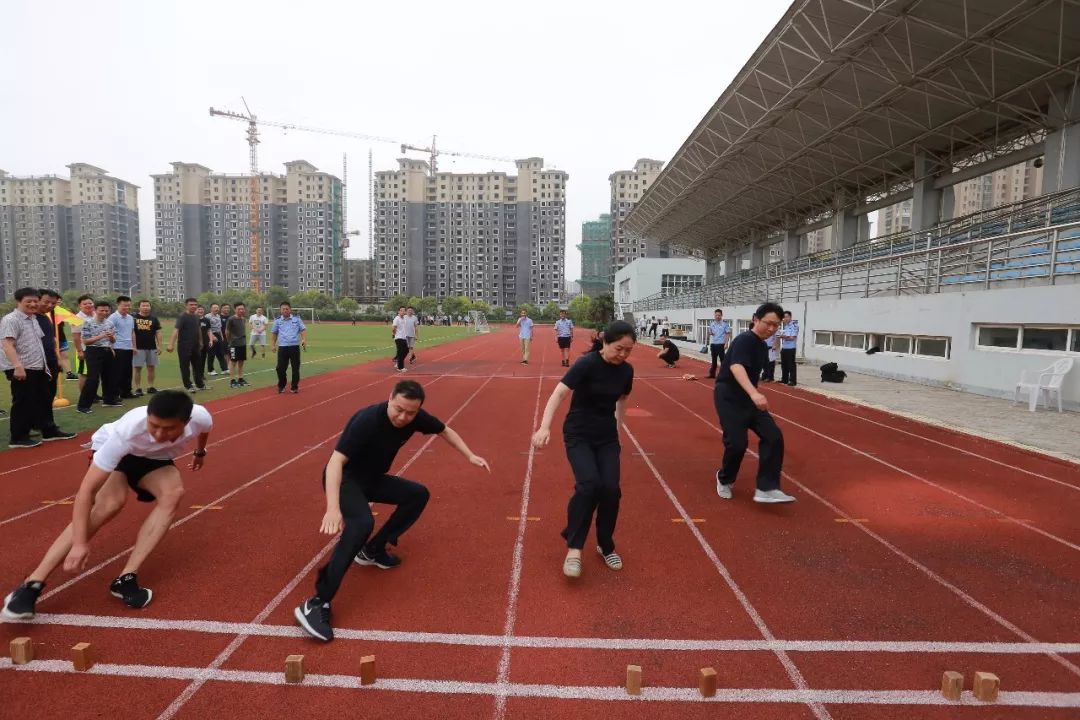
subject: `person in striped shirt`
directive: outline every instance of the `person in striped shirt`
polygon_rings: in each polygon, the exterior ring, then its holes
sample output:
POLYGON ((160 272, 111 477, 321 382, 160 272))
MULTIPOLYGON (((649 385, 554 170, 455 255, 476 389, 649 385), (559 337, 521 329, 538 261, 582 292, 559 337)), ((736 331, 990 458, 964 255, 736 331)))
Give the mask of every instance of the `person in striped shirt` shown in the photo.
POLYGON ((566 367, 570 367, 569 358, 574 328, 574 324, 572 320, 568 318, 566 310, 560 310, 559 318, 555 323, 556 340, 562 356, 561 366, 566 367))

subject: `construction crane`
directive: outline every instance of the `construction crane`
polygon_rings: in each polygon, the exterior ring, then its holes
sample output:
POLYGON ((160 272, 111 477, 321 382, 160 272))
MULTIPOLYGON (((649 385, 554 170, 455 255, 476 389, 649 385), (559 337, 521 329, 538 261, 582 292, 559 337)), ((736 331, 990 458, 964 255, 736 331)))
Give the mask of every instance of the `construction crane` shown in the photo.
POLYGON ((405 144, 401 144, 401 151, 403 154, 409 151, 414 151, 427 153, 430 158, 429 163, 431 175, 434 176, 437 172, 437 161, 440 154, 444 155, 488 160, 502 162, 515 162, 515 159, 503 157, 446 150, 439 150, 436 143, 437 137, 433 135, 430 146, 426 148, 405 144))

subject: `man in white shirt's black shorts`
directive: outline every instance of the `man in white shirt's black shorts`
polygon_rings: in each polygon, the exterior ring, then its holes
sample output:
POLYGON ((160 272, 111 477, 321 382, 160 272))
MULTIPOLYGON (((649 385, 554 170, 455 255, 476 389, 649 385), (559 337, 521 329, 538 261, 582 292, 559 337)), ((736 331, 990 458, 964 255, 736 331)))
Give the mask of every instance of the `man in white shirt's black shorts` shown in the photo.
POLYGON ((183 482, 173 459, 183 454, 192 439, 197 441, 190 467, 197 471, 203 466, 212 420, 210 414, 203 406, 194 405, 189 395, 183 391, 165 390, 154 395, 148 405, 131 410, 115 422, 104 425, 93 436, 91 461, 76 495, 72 523, 56 538, 38 566, 23 583, 6 597, 0 615, 8 619, 29 619, 34 617, 36 602, 50 574, 62 563, 67 572, 77 572, 85 568, 89 555, 89 542, 98 530, 121 511, 131 488, 140 502, 157 502, 140 529, 133 549, 122 572, 110 585, 110 593, 132 608, 143 608, 152 600, 152 590, 138 586, 136 572, 167 532, 184 493, 183 482))

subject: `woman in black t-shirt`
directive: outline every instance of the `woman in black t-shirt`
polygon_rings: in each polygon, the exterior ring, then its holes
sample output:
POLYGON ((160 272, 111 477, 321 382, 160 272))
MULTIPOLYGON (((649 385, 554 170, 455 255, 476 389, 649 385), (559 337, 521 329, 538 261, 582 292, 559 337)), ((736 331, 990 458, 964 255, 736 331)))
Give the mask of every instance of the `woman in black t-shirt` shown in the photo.
POLYGON ((658 353, 657 358, 666 363, 668 368, 676 368, 675 363, 680 359, 680 352, 677 346, 669 339, 665 336, 661 349, 658 353))
POLYGON ((596 520, 597 550, 609 568, 620 571, 624 562, 616 552, 613 538, 620 502, 620 447, 617 427, 623 420, 626 399, 632 390, 633 369, 627 360, 636 343, 636 334, 630 323, 615 321, 604 331, 601 351, 587 353, 577 360, 556 387, 546 405, 542 421, 532 440, 534 447, 541 448, 548 444, 553 415, 568 395, 572 395, 570 408, 563 425, 564 442, 568 459, 575 477, 575 491, 569 503, 567 525, 562 534, 569 547, 562 571, 569 577, 579 577, 581 573, 581 553, 595 512, 596 520))

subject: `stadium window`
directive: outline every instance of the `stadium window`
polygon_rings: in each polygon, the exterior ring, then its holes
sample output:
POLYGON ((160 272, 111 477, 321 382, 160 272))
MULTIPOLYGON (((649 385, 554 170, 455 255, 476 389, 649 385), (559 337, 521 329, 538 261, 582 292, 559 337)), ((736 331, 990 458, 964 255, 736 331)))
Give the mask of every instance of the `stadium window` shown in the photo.
POLYGON ((866 338, 865 334, 857 333, 844 333, 838 334, 842 341, 841 346, 850 349, 864 350, 866 338))
POLYGON ((1071 332, 1071 341, 1070 348, 1072 352, 1076 352, 1080 353, 1080 328, 1072 328, 1070 332, 1071 332))
POLYGON ((978 329, 977 342, 978 346, 984 348, 1000 348, 1017 349, 1019 345, 1020 328, 1016 326, 980 326, 978 329))
POLYGON ((887 335, 885 341, 885 351, 903 354, 911 354, 912 338, 908 336, 899 336, 887 335))
POLYGON ((915 354, 921 356, 949 359, 949 339, 945 338, 917 337, 916 344, 915 354))
POLYGON ((1039 328, 1023 327, 1021 338, 1021 348, 1029 350, 1056 351, 1065 351, 1068 346, 1068 328, 1039 328))
POLYGON ((816 331, 814 343, 819 346, 832 346, 832 331, 816 331))

